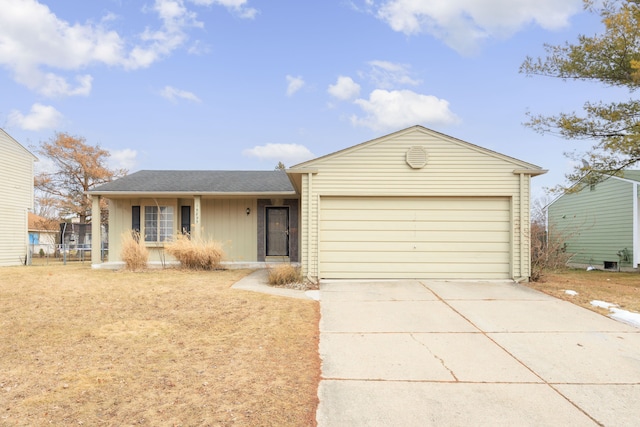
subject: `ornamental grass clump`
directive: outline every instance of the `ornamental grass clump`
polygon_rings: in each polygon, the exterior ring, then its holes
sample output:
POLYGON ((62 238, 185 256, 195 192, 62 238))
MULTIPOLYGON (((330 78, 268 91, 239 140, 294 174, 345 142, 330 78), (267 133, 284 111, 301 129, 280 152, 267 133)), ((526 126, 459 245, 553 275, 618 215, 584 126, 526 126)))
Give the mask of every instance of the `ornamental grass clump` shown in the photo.
POLYGON ((294 284, 298 284, 303 282, 302 274, 299 267, 296 267, 290 264, 279 264, 279 265, 268 267, 268 284, 274 286, 288 286, 294 284))
POLYGON ((125 264, 125 269, 132 271, 138 271, 146 268, 149 256, 149 252, 144 243, 140 238, 140 233, 133 231, 127 231, 122 234, 122 246, 121 257, 125 264))
POLYGON ((225 255, 222 246, 219 242, 196 239, 192 239, 186 235, 179 235, 176 239, 165 246, 165 250, 171 255, 179 261, 183 268, 195 270, 217 270, 221 269, 221 262, 225 255))

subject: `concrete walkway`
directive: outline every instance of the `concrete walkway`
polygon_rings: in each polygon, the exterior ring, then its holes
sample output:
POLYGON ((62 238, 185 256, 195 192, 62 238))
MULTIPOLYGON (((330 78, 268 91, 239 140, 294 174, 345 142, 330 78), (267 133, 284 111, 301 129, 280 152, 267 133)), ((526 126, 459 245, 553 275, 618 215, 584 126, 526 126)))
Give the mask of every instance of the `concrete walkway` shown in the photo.
POLYGON ((322 367, 317 416, 318 427, 363 426, 635 426, 640 425, 640 329, 620 323, 585 309, 509 282, 384 281, 380 282, 326 281, 321 283, 320 352, 322 367))

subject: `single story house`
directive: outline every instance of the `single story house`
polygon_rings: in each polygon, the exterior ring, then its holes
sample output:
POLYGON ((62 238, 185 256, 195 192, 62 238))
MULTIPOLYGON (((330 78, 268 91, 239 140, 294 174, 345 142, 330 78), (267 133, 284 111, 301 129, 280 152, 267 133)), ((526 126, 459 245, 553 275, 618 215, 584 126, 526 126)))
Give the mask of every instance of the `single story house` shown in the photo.
POLYGON ((639 197, 640 171, 629 170, 617 175, 610 176, 591 184, 587 178, 556 199, 547 208, 550 239, 561 240, 564 244, 564 250, 571 255, 569 266, 582 268, 591 267, 614 270, 636 270, 640 261, 639 197))
POLYGON ((1 128, 0 130, 0 266, 20 265, 27 262, 29 240, 28 235, 28 211, 34 208, 34 163, 37 158, 1 128))
POLYGON ((55 254, 57 244, 58 228, 58 223, 47 219, 43 217, 30 212, 28 216, 29 249, 32 256, 38 257, 41 253, 44 255, 50 256, 55 254))
POLYGON ((530 270, 529 220, 530 178, 547 172, 539 167, 419 126, 414 126, 292 167, 284 171, 141 171, 103 185, 91 191, 96 218, 101 197, 109 198, 109 263, 119 262, 119 236, 133 229, 139 230, 156 261, 161 260, 163 243, 182 231, 223 242, 230 262, 267 262, 283 260, 300 263, 304 275, 313 280, 325 278, 418 278, 451 279, 528 279, 530 270))

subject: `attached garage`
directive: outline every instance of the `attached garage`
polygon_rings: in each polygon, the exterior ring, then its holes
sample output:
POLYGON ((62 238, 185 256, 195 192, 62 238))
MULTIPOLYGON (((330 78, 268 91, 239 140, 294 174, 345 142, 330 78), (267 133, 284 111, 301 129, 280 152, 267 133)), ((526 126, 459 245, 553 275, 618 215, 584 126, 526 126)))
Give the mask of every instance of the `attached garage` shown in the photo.
POLYGON ((419 126, 410 128, 297 165, 286 171, 300 196, 300 248, 303 273, 313 279, 431 278, 436 279, 505 279, 528 280, 530 273, 529 213, 531 177, 545 173, 540 167, 451 137, 419 126))
POLYGON ((320 197, 320 270, 322 278, 411 278, 416 277, 447 278, 510 278, 510 200, 505 197, 320 197))

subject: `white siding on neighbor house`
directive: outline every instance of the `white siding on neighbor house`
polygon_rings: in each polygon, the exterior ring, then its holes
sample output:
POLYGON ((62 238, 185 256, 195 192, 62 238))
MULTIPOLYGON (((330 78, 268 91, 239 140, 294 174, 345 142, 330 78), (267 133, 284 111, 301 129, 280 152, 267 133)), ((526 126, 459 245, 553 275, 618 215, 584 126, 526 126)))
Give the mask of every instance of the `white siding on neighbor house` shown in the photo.
MULTIPOLYGON (((296 167, 310 172, 301 172, 302 206, 302 225, 301 246, 304 273, 313 277, 324 276, 320 269, 318 256, 320 236, 319 231, 322 212, 326 198, 340 196, 366 196, 406 198, 429 197, 470 198, 483 204, 481 198, 510 200, 507 218, 502 211, 499 215, 504 220, 509 234, 509 271, 507 276, 513 278, 528 277, 530 268, 528 236, 529 230, 529 207, 530 175, 514 174, 514 170, 538 167, 420 128, 411 128, 401 132, 296 166, 290 170, 295 173, 296 167), (406 164, 406 152, 413 146, 425 147, 428 157, 427 165, 420 169, 413 169, 406 164)), ((468 268, 460 264, 456 274, 466 277, 468 268)), ((503 265, 496 272, 496 278, 502 278, 506 275, 503 265)), ((361 212, 365 215, 366 207, 361 212)))
POLYGON ((510 278, 510 199, 499 197, 330 197, 321 197, 320 273, 322 278, 413 278, 426 277, 456 279, 510 278))
POLYGON ((0 128, 0 237, 0 266, 17 265, 23 262, 27 252, 28 242, 28 210, 33 208, 33 197, 34 163, 35 157, 0 128))
MULTIPOLYGON (((201 201, 201 238, 205 240, 214 240, 222 243, 226 256, 226 260, 239 261, 257 261, 257 201, 253 199, 202 199, 201 201), (251 213, 247 215, 246 208, 251 208, 251 213)), ((122 233, 131 230, 132 206, 141 206, 141 226, 144 227, 144 206, 172 206, 174 210, 174 230, 177 235, 180 228, 180 206, 191 206, 191 229, 194 236, 194 199, 181 199, 110 199, 109 204, 109 262, 116 262, 121 261, 122 242, 122 233)), ((173 257, 169 256, 161 245, 148 244, 151 262, 164 261, 174 261, 173 257)), ((140 230, 143 235, 145 230, 140 230)))

